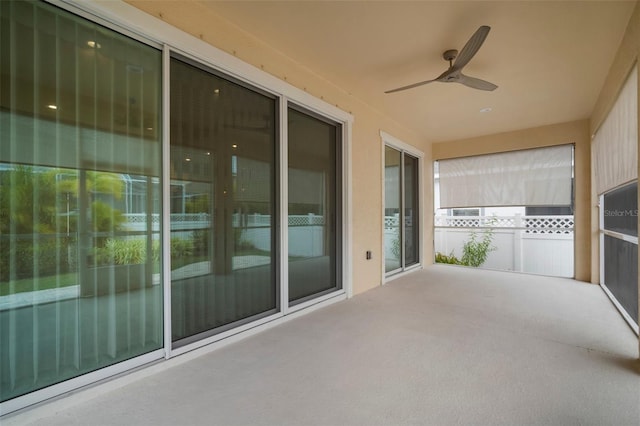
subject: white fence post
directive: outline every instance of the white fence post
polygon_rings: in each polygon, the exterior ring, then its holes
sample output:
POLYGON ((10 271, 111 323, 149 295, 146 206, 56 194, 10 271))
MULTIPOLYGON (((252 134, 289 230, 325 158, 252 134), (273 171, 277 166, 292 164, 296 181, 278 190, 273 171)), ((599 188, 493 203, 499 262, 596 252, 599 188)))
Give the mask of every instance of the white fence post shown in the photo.
POLYGON ((523 251, 522 235, 523 231, 522 229, 523 225, 522 215, 519 213, 515 214, 514 223, 515 230, 514 235, 514 271, 519 272, 523 272, 523 259, 522 255, 523 251))

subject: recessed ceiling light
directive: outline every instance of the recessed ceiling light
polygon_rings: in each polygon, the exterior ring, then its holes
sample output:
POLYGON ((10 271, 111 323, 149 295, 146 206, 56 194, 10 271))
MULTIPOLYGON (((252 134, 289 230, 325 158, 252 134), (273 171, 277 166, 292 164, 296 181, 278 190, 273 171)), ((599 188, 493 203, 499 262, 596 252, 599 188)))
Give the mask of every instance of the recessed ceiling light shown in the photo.
POLYGON ((214 89, 214 91, 213 91, 215 95, 219 95, 220 93, 220 89, 216 89, 218 88, 214 89))
POLYGON ((232 147, 233 148, 235 149, 239 146, 237 144, 233 144, 232 147))
POLYGON ((208 152, 205 154, 209 156, 212 154, 209 152, 208 152))
POLYGON ((57 110, 58 107, 57 106, 53 104, 49 104, 48 106, 47 104, 47 108, 54 110, 57 110))
POLYGON ((88 40, 90 41, 87 41, 87 45, 91 48, 100 49, 101 47, 101 45, 97 42, 92 40, 88 40))
POLYGON ((151 127, 147 127, 146 129, 147 131, 151 131, 154 129, 151 127))
POLYGON ((191 160, 191 158, 185 158, 186 163, 187 162, 190 162, 191 160))
POLYGON ((487 113, 492 111, 492 108, 490 107, 486 107, 481 109, 480 110, 479 112, 483 113, 487 113))

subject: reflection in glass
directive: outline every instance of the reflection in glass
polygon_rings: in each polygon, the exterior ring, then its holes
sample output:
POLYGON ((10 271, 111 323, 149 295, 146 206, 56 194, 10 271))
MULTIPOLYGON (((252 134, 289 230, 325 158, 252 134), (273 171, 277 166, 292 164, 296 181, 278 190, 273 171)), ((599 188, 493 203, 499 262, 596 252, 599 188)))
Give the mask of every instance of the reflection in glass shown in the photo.
POLYGON ((288 211, 289 281, 289 302, 302 301, 311 296, 318 295, 341 287, 340 272, 340 212, 339 173, 338 168, 340 147, 339 126, 316 118, 292 108, 288 109, 288 150, 288 184, 289 196, 288 211))
POLYGON ((200 333, 214 333, 276 311, 275 250, 275 180, 276 100, 180 60, 171 58, 171 148, 170 152, 171 174, 171 266, 172 296, 172 339, 184 344, 201 337, 200 333))
POLYGON ((400 221, 401 201, 401 152, 386 145, 385 150, 385 212, 384 225, 385 272, 389 272, 401 268, 402 242, 400 221))
POLYGON ((162 295, 159 260, 159 220, 161 52, 41 2, 0 2, 0 277, 0 398, 4 401, 162 347, 162 295))

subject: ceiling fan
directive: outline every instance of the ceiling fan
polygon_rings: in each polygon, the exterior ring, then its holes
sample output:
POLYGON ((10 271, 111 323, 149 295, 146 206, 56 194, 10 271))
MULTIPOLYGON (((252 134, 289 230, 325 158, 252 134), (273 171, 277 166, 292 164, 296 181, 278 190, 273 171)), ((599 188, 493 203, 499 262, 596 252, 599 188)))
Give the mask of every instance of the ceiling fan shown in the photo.
POLYGON ((490 82, 462 74, 462 70, 478 51, 482 45, 490 30, 490 26, 481 26, 468 41, 459 53, 454 49, 445 51, 442 56, 445 60, 449 62, 449 68, 435 79, 420 82, 390 90, 384 92, 387 93, 392 93, 409 89, 434 82, 438 82, 449 83, 453 82, 462 84, 472 88, 487 91, 494 91, 498 86, 490 82))

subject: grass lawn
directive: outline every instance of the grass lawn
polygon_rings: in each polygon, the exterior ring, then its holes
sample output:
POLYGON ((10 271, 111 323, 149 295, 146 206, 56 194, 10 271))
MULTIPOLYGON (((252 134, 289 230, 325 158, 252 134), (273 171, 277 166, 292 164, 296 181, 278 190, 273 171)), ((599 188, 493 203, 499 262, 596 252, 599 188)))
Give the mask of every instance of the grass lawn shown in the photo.
POLYGON ((0 296, 5 296, 11 294, 56 288, 65 287, 78 284, 77 273, 73 272, 69 273, 42 277, 36 280, 32 278, 28 278, 12 281, 14 282, 0 282, 0 296), (12 286, 14 291, 10 291, 12 286))
MULTIPOLYGON (((32 278, 28 278, 12 281, 14 282, 0 282, 0 296, 5 296, 18 293, 66 287, 78 284, 78 276, 76 272, 70 272, 70 273, 41 277, 36 280, 32 278)), ((171 269, 174 270, 186 265, 209 260, 209 256, 186 256, 181 258, 173 259, 171 269)), ((250 249, 240 250, 235 253, 236 256, 244 256, 253 255, 270 256, 270 252, 259 250, 254 248, 250 249)), ((159 263, 154 261, 154 273, 160 273, 159 263)), ((292 261, 303 259, 303 257, 289 256, 289 260, 292 261)))

